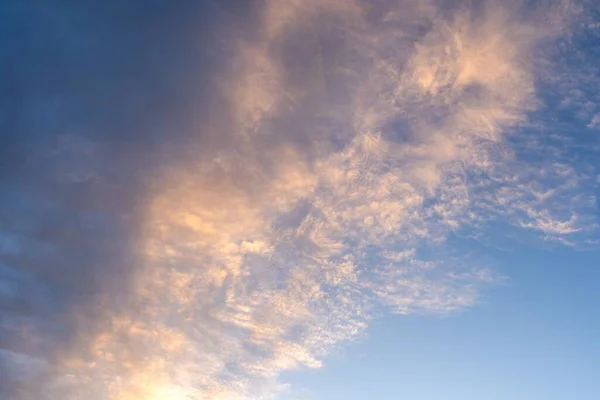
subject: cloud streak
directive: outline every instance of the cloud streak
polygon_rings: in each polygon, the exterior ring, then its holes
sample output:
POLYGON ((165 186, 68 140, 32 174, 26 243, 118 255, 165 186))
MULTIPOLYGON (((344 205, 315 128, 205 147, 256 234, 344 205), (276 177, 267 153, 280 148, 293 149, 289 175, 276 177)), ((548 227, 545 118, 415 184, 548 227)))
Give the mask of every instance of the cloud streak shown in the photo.
MULTIPOLYGON (((535 11, 517 3, 484 2, 477 6, 459 2, 450 8, 437 2, 332 0, 316 1, 270 0, 256 5, 256 24, 231 35, 227 55, 230 67, 213 73, 215 116, 202 116, 203 130, 185 139, 186 151, 159 163, 159 168, 146 168, 135 216, 124 219, 116 212, 127 207, 109 209, 101 220, 124 233, 127 251, 103 262, 111 279, 96 281, 89 304, 69 308, 69 329, 71 334, 62 346, 38 329, 35 340, 9 340, 0 355, 6 363, 13 398, 163 399, 267 399, 288 389, 277 378, 282 372, 304 368, 320 368, 328 355, 364 334, 371 320, 381 313, 449 313, 476 305, 482 288, 500 278, 485 266, 453 254, 447 239, 459 233, 481 240, 497 221, 568 245, 575 242, 574 236, 593 231, 594 199, 582 189, 591 173, 553 157, 551 162, 522 156, 541 149, 538 135, 531 140, 522 132, 542 104, 538 91, 539 48, 560 38, 567 26, 563 8, 540 5, 535 11), (15 344, 38 341, 52 347, 51 351, 24 351, 15 344), (541 17, 552 23, 540 28, 541 17)), ((7 319, 22 332, 50 315, 41 307, 27 312, 29 320, 7 319)), ((74 161, 67 165, 84 164, 70 180, 94 180, 91 161, 74 161)), ((102 152, 101 146, 68 140, 57 148, 102 152)), ((3 255, 15 252, 15 241, 8 236, 2 243, 3 255)), ((110 235, 95 222, 98 238, 110 235)), ((112 241, 101 248, 103 254, 118 245, 112 241)), ((20 303, 10 290, 0 294, 20 303)), ((41 273, 34 271, 30 286, 41 273)))

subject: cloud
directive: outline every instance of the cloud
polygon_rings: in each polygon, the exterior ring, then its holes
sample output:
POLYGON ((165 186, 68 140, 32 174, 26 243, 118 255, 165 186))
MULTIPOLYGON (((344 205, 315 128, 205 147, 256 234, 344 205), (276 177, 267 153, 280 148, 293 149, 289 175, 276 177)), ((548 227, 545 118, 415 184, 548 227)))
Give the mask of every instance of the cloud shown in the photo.
MULTIPOLYGON (((107 185, 92 186, 90 197, 116 192, 111 204, 83 199, 84 208, 72 224, 90 221, 90 233, 79 226, 68 232, 65 221, 49 221, 53 232, 70 233, 69 240, 86 239, 79 247, 66 240, 46 245, 31 240, 31 229, 18 237, 4 234, 1 249, 5 256, 35 248, 39 258, 29 276, 3 274, 0 281, 45 287, 35 305, 3 325, 13 324, 13 336, 0 356, 18 378, 10 378, 13 398, 163 399, 226 399, 269 398, 287 389, 277 378, 283 371, 321 367, 329 354, 364 334, 371 320, 383 312, 445 314, 477 305, 481 289, 500 278, 496 273, 466 257, 453 256, 447 238, 466 231, 474 238, 494 236, 489 227, 499 220, 520 231, 529 231, 565 244, 574 243, 573 236, 592 232, 594 200, 584 189, 588 178, 596 176, 553 146, 552 161, 533 157, 546 143, 541 136, 524 134, 542 103, 537 89, 539 64, 544 60, 536 51, 560 37, 562 10, 545 7, 533 10, 519 4, 482 3, 481 7, 460 2, 452 7, 424 1, 269 1, 256 6, 256 24, 230 36, 226 52, 231 67, 207 73, 216 83, 205 100, 214 115, 202 114, 200 130, 172 140, 184 143, 185 152, 171 142, 155 161, 156 149, 113 161, 111 144, 66 135, 45 157, 53 158, 51 176, 82 184, 101 181, 107 185), (89 272, 84 278, 56 278, 65 288, 82 285, 49 314, 42 304, 54 298, 52 280, 40 267, 43 254, 78 259, 55 268, 59 274, 89 272), (144 178, 115 178, 123 171, 144 171, 144 178), (55 316, 56 337, 43 334, 55 316), (20 372, 25 364, 36 365, 31 376, 20 372), (43 348, 24 351, 25 344, 38 343, 43 348), (31 340, 16 338, 25 331, 33 331, 31 340), (99 267, 79 267, 92 259, 99 267), (124 189, 133 181, 135 196, 124 189), (543 26, 537 22, 544 18, 555 23, 543 26)), ((0 287, 1 304, 33 304, 35 297, 21 299, 12 286, 0 287)), ((46 206, 69 213, 72 193, 62 193, 65 203, 46 206)), ((22 212, 43 211, 37 202, 22 212)))

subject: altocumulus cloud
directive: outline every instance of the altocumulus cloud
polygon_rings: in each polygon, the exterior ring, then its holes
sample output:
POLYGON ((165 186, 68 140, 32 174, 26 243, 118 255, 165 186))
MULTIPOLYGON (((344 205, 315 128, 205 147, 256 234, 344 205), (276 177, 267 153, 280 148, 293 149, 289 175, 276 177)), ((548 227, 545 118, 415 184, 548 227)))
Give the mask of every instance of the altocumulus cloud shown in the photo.
MULTIPOLYGON (((540 110, 576 108, 580 129, 594 130, 595 109, 585 112, 574 83, 553 73, 559 70, 571 42, 594 32, 584 3, 454 2, 379 0, 267 0, 248 5, 209 5, 204 12, 225 23, 205 27, 211 39, 190 45, 195 29, 170 31, 176 20, 194 25, 189 13, 164 12, 177 6, 153 5, 166 23, 158 32, 186 43, 169 58, 161 54, 170 50, 148 26, 137 27, 153 39, 152 49, 141 49, 143 61, 132 60, 107 80, 115 84, 124 72, 147 71, 154 84, 181 88, 176 95, 164 88, 159 101, 147 99, 156 94, 134 79, 106 96, 126 108, 125 115, 93 113, 75 124, 82 110, 70 109, 74 95, 85 108, 118 111, 91 84, 27 108, 30 120, 44 121, 28 130, 50 129, 41 146, 13 139, 10 164, 20 173, 5 177, 0 248, 0 270, 2 394, 15 399, 235 399, 269 398, 289 389, 277 379, 281 372, 301 368, 320 368, 329 353, 364 334, 371 320, 382 312, 446 314, 476 305, 482 289, 502 278, 475 258, 455 255, 449 237, 493 243, 503 231, 549 245, 593 246, 596 175, 591 159, 595 150, 575 148, 568 129, 546 118, 540 110), (198 43, 213 46, 195 61, 177 59, 177 53, 193 54, 198 43), (135 132, 125 141, 117 132, 135 132), (545 97, 553 86, 554 98, 545 97)), ((100 46, 97 38, 83 36, 68 46, 100 46)), ((67 10, 55 26, 72 28, 67 10)), ((145 42, 133 38, 126 44, 133 48, 145 42)))

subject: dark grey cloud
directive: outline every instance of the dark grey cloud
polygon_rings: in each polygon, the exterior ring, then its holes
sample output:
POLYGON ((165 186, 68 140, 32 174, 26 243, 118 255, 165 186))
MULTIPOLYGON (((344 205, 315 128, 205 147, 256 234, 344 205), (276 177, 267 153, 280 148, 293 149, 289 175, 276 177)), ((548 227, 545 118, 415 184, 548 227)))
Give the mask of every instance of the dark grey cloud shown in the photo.
POLYGON ((137 228, 144 195, 153 176, 167 161, 184 150, 188 141, 205 133, 196 123, 215 106, 213 72, 224 67, 224 55, 229 51, 222 27, 233 23, 241 11, 251 11, 251 2, 179 1, 10 1, 0 5, 0 237, 0 388, 0 397, 9 398, 16 381, 33 374, 35 364, 53 360, 53 355, 77 342, 77 335, 101 322, 105 307, 117 308, 127 292, 126 288, 136 261, 132 241, 137 228))

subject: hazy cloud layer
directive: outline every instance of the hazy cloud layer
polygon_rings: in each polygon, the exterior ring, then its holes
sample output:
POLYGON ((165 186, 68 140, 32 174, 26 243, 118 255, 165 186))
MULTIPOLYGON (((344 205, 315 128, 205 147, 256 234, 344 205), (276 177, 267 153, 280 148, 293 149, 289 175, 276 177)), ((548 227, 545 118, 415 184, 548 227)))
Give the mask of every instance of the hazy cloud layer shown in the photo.
MULTIPOLYGON (((10 14, 54 24, 49 28, 65 52, 57 69, 86 61, 89 69, 48 89, 43 79, 28 86, 18 79, 11 90, 24 99, 2 115, 11 134, 2 155, 15 173, 3 172, 0 236, 0 351, 2 396, 17 399, 235 399, 268 398, 289 390, 277 375, 297 368, 320 368, 328 356, 345 343, 361 338, 372 319, 383 313, 448 313, 476 305, 482 289, 503 277, 494 269, 448 244, 449 239, 504 247, 508 236, 547 245, 593 246, 596 229, 597 145, 597 111, 577 86, 593 67, 589 58, 575 71, 563 64, 574 42, 598 33, 583 3, 451 2, 377 0, 267 0, 253 3, 227 2, 177 8, 157 2, 144 11, 134 6, 100 6, 106 17, 84 15, 84 8, 26 11, 15 4, 10 14), (96 30, 72 26, 82 20, 105 21, 146 13, 133 38, 117 23, 114 35, 130 39, 124 47, 139 56, 112 55, 96 30), (209 15, 216 23, 194 27, 194 15, 209 15), (577 116, 557 121, 548 113, 577 116), (587 135, 584 147, 577 135, 587 135)), ((42 53, 32 38, 29 57, 42 53)))

